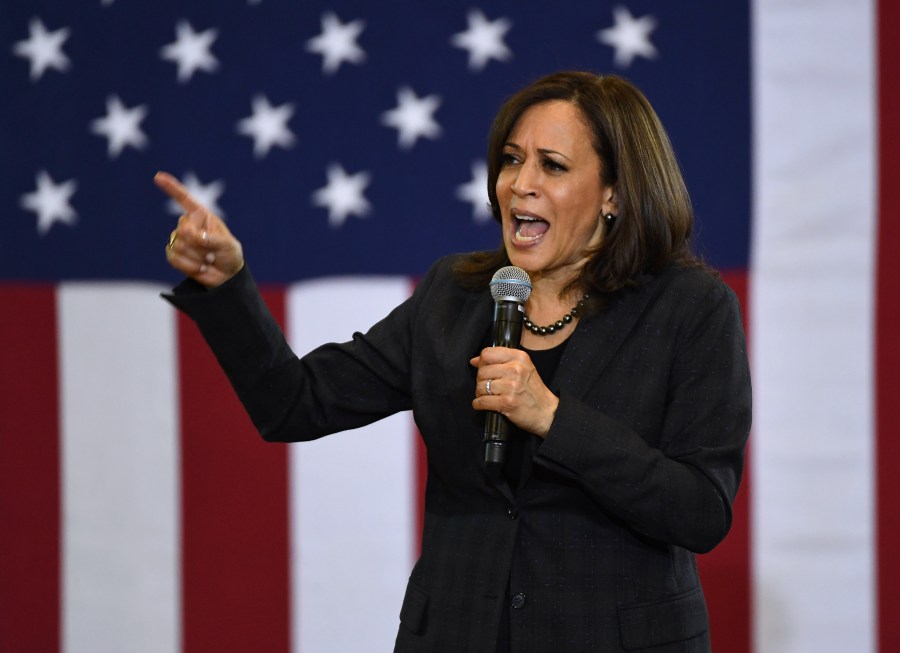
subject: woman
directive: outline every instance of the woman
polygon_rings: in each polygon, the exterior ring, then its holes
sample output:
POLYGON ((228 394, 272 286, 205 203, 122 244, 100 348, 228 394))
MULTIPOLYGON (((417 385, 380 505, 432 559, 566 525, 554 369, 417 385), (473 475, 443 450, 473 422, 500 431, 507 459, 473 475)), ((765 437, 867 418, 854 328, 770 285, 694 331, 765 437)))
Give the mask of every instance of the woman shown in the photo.
POLYGON ((218 218, 201 206, 171 176, 159 174, 156 183, 186 209, 166 248, 169 262, 190 277, 168 298, 197 322, 263 437, 272 441, 308 440, 368 423, 398 411, 412 409, 429 454, 422 553, 412 572, 401 611, 395 651, 709 651, 708 618, 693 553, 710 551, 728 532, 750 424, 750 382, 738 304, 732 292, 690 253, 692 216, 689 199, 666 134, 643 94, 621 78, 569 72, 544 77, 508 99, 495 120, 489 143, 489 197, 503 232, 500 249, 438 260, 407 301, 350 343, 326 345, 299 359, 293 355, 258 295, 237 241, 218 218), (533 285, 521 350, 491 346, 489 278, 500 267, 511 264, 528 271, 533 285), (501 479, 486 475, 482 457, 484 411, 500 411, 515 426, 501 479))

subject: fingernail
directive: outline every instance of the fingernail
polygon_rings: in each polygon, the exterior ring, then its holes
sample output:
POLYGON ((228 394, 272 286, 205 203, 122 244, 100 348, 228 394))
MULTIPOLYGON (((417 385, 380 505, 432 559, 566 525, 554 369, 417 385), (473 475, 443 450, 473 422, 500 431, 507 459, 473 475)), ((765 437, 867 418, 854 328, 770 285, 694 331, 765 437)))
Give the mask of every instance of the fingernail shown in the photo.
POLYGON ((207 231, 205 231, 205 230, 201 232, 201 240, 205 241, 203 242, 207 241, 208 236, 207 231))
POLYGON ((204 264, 202 264, 199 269, 199 272, 202 273, 206 272, 208 270, 208 266, 204 264))
POLYGON ((208 264, 213 264, 215 261, 215 255, 211 252, 206 254, 205 259, 208 264))

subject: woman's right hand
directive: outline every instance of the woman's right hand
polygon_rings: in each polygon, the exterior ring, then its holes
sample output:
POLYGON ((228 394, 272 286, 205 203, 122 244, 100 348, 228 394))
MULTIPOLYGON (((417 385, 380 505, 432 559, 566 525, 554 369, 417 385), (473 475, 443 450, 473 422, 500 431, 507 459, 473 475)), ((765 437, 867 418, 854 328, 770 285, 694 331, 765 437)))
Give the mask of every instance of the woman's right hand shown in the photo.
POLYGON ((158 172, 154 178, 156 185, 180 205, 186 211, 179 219, 176 227, 171 233, 166 249, 166 257, 172 267, 209 288, 222 284, 240 271, 244 264, 241 244, 231 233, 222 220, 197 201, 175 177, 165 172, 158 172))

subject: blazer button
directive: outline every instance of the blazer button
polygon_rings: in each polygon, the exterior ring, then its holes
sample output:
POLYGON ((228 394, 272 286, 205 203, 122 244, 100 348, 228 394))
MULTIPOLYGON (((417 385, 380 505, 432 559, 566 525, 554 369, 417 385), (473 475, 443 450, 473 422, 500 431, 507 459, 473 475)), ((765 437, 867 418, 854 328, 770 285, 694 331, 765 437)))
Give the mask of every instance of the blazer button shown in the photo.
POLYGON ((518 518, 518 512, 516 508, 512 507, 511 506, 508 510, 508 515, 510 519, 515 520, 518 518))
POLYGON ((515 609, 520 609, 524 607, 526 602, 526 596, 522 593, 517 593, 512 597, 511 602, 511 607, 515 609))

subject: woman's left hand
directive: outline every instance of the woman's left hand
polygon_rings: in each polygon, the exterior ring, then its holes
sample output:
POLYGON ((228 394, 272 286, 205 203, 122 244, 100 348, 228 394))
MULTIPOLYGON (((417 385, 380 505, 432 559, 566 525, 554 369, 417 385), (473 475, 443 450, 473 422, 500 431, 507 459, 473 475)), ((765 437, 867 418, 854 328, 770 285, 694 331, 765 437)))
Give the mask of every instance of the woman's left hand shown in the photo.
POLYGON ((503 347, 489 347, 482 350, 481 354, 469 362, 478 368, 475 397, 472 404, 476 410, 487 410, 501 413, 520 428, 541 437, 547 436, 560 400, 544 383, 538 374, 530 358, 523 350, 503 347))

